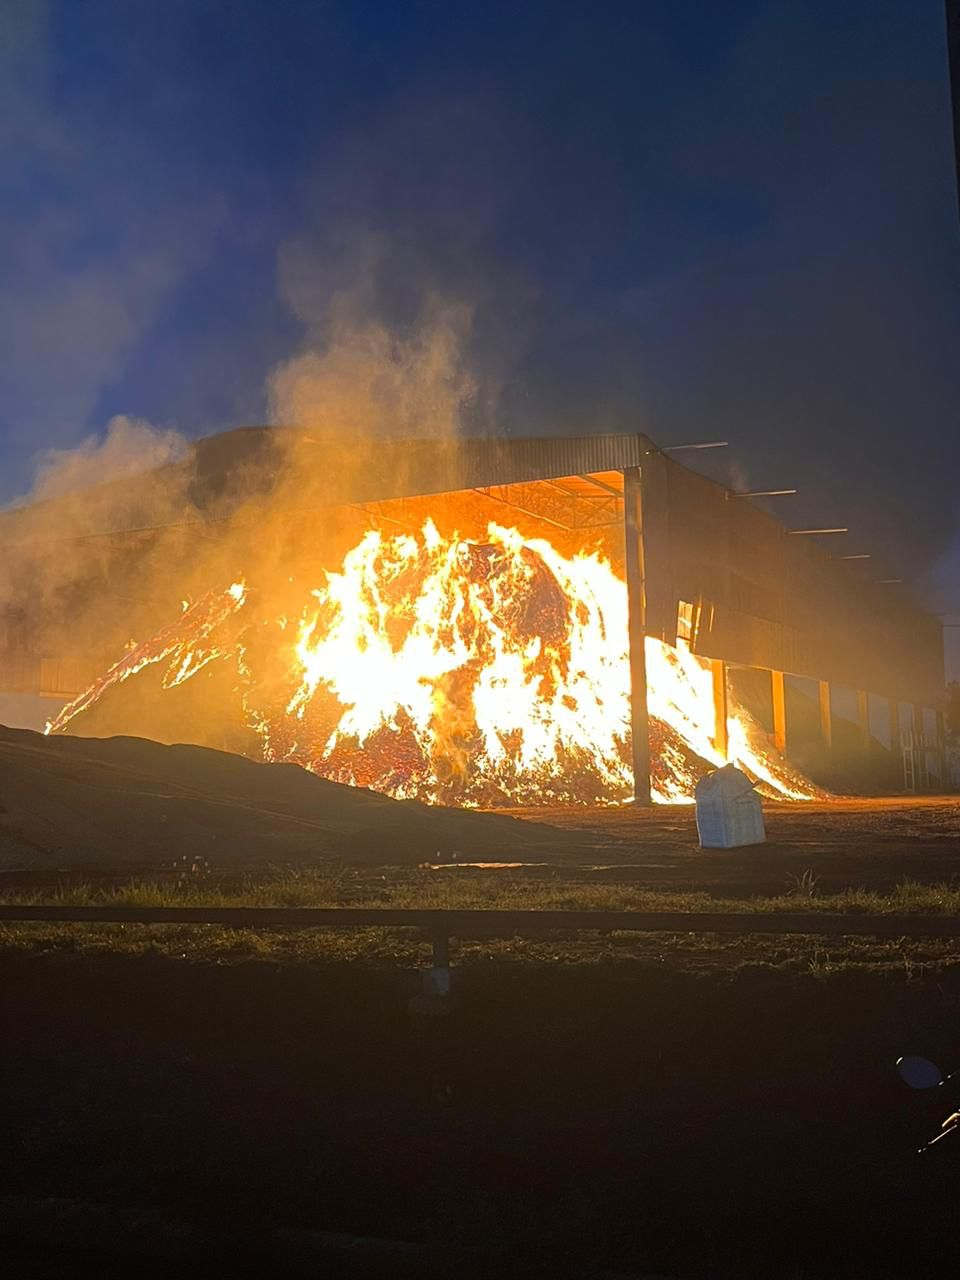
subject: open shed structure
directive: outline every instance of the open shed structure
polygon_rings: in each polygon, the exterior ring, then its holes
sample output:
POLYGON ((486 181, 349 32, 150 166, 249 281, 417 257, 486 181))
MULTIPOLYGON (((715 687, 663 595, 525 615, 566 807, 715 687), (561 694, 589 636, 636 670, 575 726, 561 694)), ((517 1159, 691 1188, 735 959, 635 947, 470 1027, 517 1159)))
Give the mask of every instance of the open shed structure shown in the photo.
MULTIPOLYGON (((942 631, 938 619, 915 606, 904 589, 868 581, 848 563, 786 529, 753 502, 681 465, 642 434, 564 438, 334 441, 293 428, 246 428, 198 441, 187 458, 168 467, 86 493, 6 513, 0 520, 0 541, 9 567, 0 644, 0 689, 67 698, 84 688, 103 660, 107 638, 145 566, 188 564, 199 544, 254 536, 303 549, 337 510, 373 523, 413 525, 440 495, 468 500, 472 520, 503 520, 507 511, 569 546, 599 541, 623 573, 628 587, 635 794, 640 803, 651 798, 644 636, 675 644, 680 638, 712 665, 717 747, 725 749, 728 666, 769 671, 774 741, 783 752, 787 744, 785 673, 817 681, 821 735, 828 751, 833 737, 832 685, 854 689, 862 743, 869 747, 871 695, 887 703, 891 750, 933 721, 942 735, 939 711, 944 685, 942 631), (37 589, 45 571, 69 562, 70 572, 54 573, 55 586, 37 589)), ((152 603, 132 601, 142 617, 152 603)))

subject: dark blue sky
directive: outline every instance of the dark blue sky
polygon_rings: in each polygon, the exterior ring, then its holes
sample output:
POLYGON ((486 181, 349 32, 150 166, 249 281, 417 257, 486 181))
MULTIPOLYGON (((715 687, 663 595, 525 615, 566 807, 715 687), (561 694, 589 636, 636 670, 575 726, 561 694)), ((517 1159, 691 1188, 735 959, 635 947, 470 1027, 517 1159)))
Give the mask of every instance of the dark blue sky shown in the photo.
POLYGON ((960 447, 960 226, 952 156, 943 8, 938 0, 826 0, 685 5, 670 3, 367 3, 0 0, 4 40, 0 59, 0 426, 5 497, 26 489, 37 449, 73 446, 122 412, 194 435, 269 418, 270 371, 305 350, 325 350, 331 297, 349 297, 357 323, 377 322, 402 338, 422 322, 426 298, 465 308, 459 358, 477 388, 464 412, 469 429, 540 433, 645 430, 663 442, 715 436, 733 441, 718 474, 756 487, 800 485, 784 518, 852 525, 851 549, 883 552, 885 571, 950 580, 957 530, 960 447))

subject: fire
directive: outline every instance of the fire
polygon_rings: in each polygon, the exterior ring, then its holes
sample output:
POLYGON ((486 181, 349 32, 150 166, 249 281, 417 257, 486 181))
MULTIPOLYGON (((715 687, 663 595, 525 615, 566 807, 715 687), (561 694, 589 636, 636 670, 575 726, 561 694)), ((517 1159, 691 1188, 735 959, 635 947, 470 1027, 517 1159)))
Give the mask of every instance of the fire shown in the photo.
POLYGON ((419 538, 370 533, 345 557, 342 572, 330 574, 304 621, 295 651, 302 678, 286 709, 304 729, 312 768, 339 781, 357 782, 357 753, 388 757, 407 740, 417 763, 408 778, 394 778, 389 788, 397 796, 453 797, 474 803, 503 798, 524 802, 627 796, 632 786, 628 749, 629 697, 625 592, 607 565, 596 556, 563 557, 545 540, 524 540, 517 531, 490 524, 485 545, 442 539, 430 521, 419 538))
MULTIPOLYGON (((708 666, 681 643, 675 648, 648 637, 645 647, 648 689, 648 712, 651 717, 671 726, 691 751, 712 765, 736 764, 772 792, 786 799, 800 800, 812 798, 820 792, 795 770, 767 744, 762 728, 744 708, 732 703, 727 720, 727 754, 722 753, 715 744, 712 674, 708 666)), ((689 801, 696 778, 678 765, 662 778, 658 799, 675 803, 689 801)))
MULTIPOLYGON (((150 665, 165 663, 161 687, 173 690, 213 663, 230 665, 239 715, 258 733, 262 759, 298 763, 325 777, 407 798, 472 805, 627 801, 632 795, 627 589, 608 561, 596 552, 566 556, 544 539, 526 538, 515 529, 490 524, 483 544, 443 537, 429 520, 418 535, 387 536, 370 530, 312 592, 296 623, 262 614, 244 583, 206 593, 155 636, 136 645, 48 726, 48 732, 60 732, 107 693, 150 665)), ((655 798, 665 802, 689 801, 698 776, 725 759, 715 746, 711 673, 694 653, 647 638, 646 650, 655 798)), ((770 791, 792 798, 810 797, 815 790, 771 750, 762 731, 742 708, 731 707, 727 753, 770 791)))
POLYGON ((94 705, 111 686, 121 684, 145 668, 169 658, 170 662, 162 682, 165 689, 176 688, 210 662, 223 657, 230 645, 225 646, 222 638, 214 639, 214 632, 223 632, 225 624, 245 603, 246 591, 245 583, 234 583, 223 592, 209 591, 191 606, 187 601, 182 602, 183 610, 175 621, 144 642, 131 642, 125 655, 78 697, 64 707, 55 719, 47 724, 46 733, 62 731, 76 716, 94 705))

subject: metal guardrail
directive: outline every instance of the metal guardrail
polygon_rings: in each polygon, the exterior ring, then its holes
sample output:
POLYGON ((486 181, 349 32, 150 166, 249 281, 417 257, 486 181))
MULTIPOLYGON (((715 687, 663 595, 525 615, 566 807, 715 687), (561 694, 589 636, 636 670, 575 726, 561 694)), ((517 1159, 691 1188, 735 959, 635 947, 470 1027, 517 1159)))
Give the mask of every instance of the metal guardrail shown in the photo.
POLYGON ((960 939, 960 917, 911 914, 740 912, 638 912, 632 911, 259 907, 173 907, 26 905, 0 903, 0 922, 97 923, 152 925, 212 925, 240 929, 275 929, 412 928, 432 942, 434 967, 449 967, 449 939, 534 937, 553 932, 629 932, 708 933, 723 935, 760 934, 960 939))

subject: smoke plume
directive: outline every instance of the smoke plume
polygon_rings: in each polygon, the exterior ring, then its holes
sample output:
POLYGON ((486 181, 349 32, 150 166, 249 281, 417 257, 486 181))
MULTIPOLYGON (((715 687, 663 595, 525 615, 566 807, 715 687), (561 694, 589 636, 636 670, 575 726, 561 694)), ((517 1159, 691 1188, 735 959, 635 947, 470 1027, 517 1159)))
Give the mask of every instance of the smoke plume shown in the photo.
POLYGON ((267 385, 270 419, 275 423, 305 427, 323 438, 345 441, 387 436, 398 438, 449 436, 460 428, 463 411, 477 395, 477 382, 468 367, 465 353, 472 329, 473 309, 461 300, 431 288, 425 265, 411 262, 400 246, 370 232, 324 241, 299 241, 284 247, 279 260, 279 293, 304 330, 301 348, 271 371, 267 385))
POLYGON ((269 388, 270 410, 273 422, 306 427, 324 436, 346 439, 374 436, 415 437, 447 435, 459 429, 461 411, 476 394, 476 383, 464 367, 460 355, 464 335, 469 329, 469 312, 465 307, 431 302, 424 318, 408 335, 397 333, 378 320, 355 327, 337 328, 323 350, 308 349, 282 364, 271 374, 269 388))
POLYGON ((74 449, 45 448, 38 456, 34 483, 31 491, 18 504, 42 502, 156 469, 168 463, 182 460, 189 448, 186 438, 174 429, 156 427, 141 419, 120 415, 110 419, 103 437, 92 433, 74 449))

